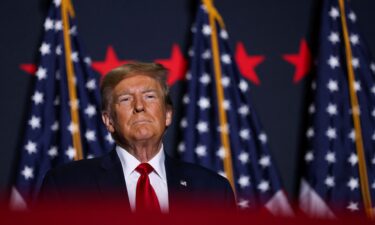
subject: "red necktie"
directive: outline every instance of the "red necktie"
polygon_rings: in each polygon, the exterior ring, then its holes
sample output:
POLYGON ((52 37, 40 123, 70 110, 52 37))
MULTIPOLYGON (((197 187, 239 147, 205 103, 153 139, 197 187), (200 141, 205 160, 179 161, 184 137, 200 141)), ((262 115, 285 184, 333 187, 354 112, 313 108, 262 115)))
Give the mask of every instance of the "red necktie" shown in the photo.
POLYGON ((160 208, 158 200, 155 192, 153 188, 150 183, 149 177, 148 175, 154 170, 152 166, 147 163, 141 163, 135 170, 141 174, 141 175, 138 180, 136 190, 136 211, 139 212, 149 211, 160 212, 160 208))

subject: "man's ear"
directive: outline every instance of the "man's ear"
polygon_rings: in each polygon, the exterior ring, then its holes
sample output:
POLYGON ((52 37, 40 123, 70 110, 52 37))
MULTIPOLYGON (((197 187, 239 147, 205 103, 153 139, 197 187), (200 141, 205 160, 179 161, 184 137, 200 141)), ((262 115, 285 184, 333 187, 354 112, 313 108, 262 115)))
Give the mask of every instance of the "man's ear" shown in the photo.
POLYGON ((114 131, 113 121, 110 115, 107 111, 102 111, 102 120, 107 129, 110 133, 113 133, 114 131))
POLYGON ((173 114, 173 110, 171 106, 167 106, 166 109, 166 127, 168 127, 172 122, 173 114))

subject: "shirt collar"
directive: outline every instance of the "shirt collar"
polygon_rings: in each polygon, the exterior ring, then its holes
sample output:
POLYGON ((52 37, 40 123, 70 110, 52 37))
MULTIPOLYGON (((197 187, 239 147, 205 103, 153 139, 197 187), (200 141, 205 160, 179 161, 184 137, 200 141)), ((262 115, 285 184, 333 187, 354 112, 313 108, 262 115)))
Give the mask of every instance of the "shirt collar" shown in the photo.
MULTIPOLYGON (((117 145, 115 149, 120 159, 123 169, 125 177, 127 177, 131 175, 131 173, 135 171, 135 169, 141 162, 132 155, 125 149, 117 145)), ((166 183, 167 182, 166 178, 165 163, 164 165, 165 159, 165 155, 164 150, 162 145, 158 153, 150 160, 148 162, 154 169, 154 170, 159 177, 166 183)))

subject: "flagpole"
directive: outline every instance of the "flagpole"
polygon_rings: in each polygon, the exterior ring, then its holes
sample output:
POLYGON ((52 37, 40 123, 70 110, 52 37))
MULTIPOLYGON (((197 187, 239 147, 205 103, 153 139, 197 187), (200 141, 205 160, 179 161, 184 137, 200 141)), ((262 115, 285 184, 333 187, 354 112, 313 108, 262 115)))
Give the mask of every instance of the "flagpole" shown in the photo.
POLYGON ((72 59, 71 58, 71 44, 69 32, 69 15, 73 17, 74 15, 74 11, 70 0, 61 0, 61 11, 63 22, 64 47, 65 49, 65 62, 66 66, 68 87, 69 91, 70 107, 70 111, 72 120, 71 124, 73 127, 71 131, 73 140, 73 146, 76 152, 74 159, 79 160, 83 158, 81 140, 79 126, 79 120, 77 96, 75 85, 75 77, 72 59), (77 130, 74 129, 77 128, 77 130))
POLYGON ((362 196, 365 210, 366 214, 369 218, 373 219, 372 205, 371 200, 371 196, 367 172, 366 161, 363 143, 362 134, 361 124, 359 114, 360 113, 359 109, 358 98, 354 89, 355 78, 352 62, 352 53, 350 44, 349 39, 348 30, 346 21, 344 0, 339 0, 340 11, 340 15, 343 29, 343 33, 345 46, 346 57, 346 61, 348 73, 349 87, 350 97, 352 109, 352 113, 355 131, 355 141, 358 158, 358 163, 362 196))
POLYGON ((211 30, 211 43, 212 47, 214 68, 215 75, 215 79, 218 101, 219 119, 221 130, 220 135, 222 144, 225 152, 223 161, 225 173, 234 191, 235 190, 233 174, 232 157, 231 158, 230 142, 228 134, 228 126, 226 114, 223 104, 224 100, 224 92, 223 88, 221 84, 221 68, 218 42, 216 26, 215 22, 218 21, 221 26, 224 27, 223 21, 219 13, 217 12, 212 3, 212 0, 202 0, 208 12, 211 30))

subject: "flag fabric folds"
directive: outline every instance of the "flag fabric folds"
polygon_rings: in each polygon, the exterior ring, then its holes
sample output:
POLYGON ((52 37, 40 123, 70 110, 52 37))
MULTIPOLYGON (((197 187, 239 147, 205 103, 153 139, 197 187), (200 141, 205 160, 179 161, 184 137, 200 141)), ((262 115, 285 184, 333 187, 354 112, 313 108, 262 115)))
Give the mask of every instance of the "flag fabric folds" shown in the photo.
POLYGON ((301 184, 300 195, 300 208, 309 215, 316 216, 334 217, 341 213, 354 213, 366 211, 365 204, 368 212, 372 211, 371 200, 374 200, 375 188, 375 85, 375 64, 366 48, 365 43, 358 29, 357 17, 347 1, 337 0, 325 0, 323 4, 321 19, 317 58, 316 73, 311 87, 313 95, 313 99, 308 109, 308 127, 306 133, 307 145, 305 150, 304 159, 305 168, 301 184), (353 70, 354 79, 350 78, 353 70))
POLYGON ((66 0, 53 0, 44 23, 44 34, 42 43, 39 49, 40 62, 35 75, 35 81, 32 95, 29 114, 25 128, 25 132, 19 155, 18 168, 15 181, 11 195, 11 208, 24 208, 36 198, 45 174, 52 167, 78 159, 98 156, 112 148, 113 141, 101 122, 100 110, 99 77, 91 71, 90 59, 85 53, 78 37, 78 31, 71 2, 66 0), (72 94, 69 84, 67 63, 71 63, 73 75, 72 80, 76 98, 72 94), (82 157, 78 157, 77 143, 73 143, 73 137, 79 133, 78 143, 82 149, 82 157), (61 10, 64 3, 70 11, 61 10), (75 109, 78 115, 74 120, 72 116, 75 109), (69 40, 70 46, 65 45, 69 40), (67 24, 63 21, 67 17, 67 24), (68 16, 64 18, 64 12, 68 16))
POLYGON ((186 91, 182 99, 183 105, 182 115, 179 126, 182 130, 182 137, 177 148, 181 159, 202 165, 228 178, 236 191, 237 203, 240 208, 253 210, 265 207, 275 214, 291 214, 291 209, 284 193, 267 145, 267 137, 261 126, 250 101, 249 94, 249 83, 240 76, 231 50, 229 46, 228 34, 224 27, 221 17, 207 0, 198 9, 195 23, 192 28, 193 38, 192 48, 189 50, 190 60, 189 70, 186 77, 186 91), (215 59, 215 44, 212 35, 217 36, 218 57, 219 65, 215 59), (214 26, 210 25, 210 15, 215 17, 214 26), (220 71, 218 83, 215 77, 215 71, 220 71), (223 142, 225 134, 229 141, 227 146, 223 142), (218 98, 220 89, 223 91, 222 99, 218 98), (225 160, 229 160, 230 167, 225 165, 225 160), (225 115, 219 113, 221 107, 225 115))

